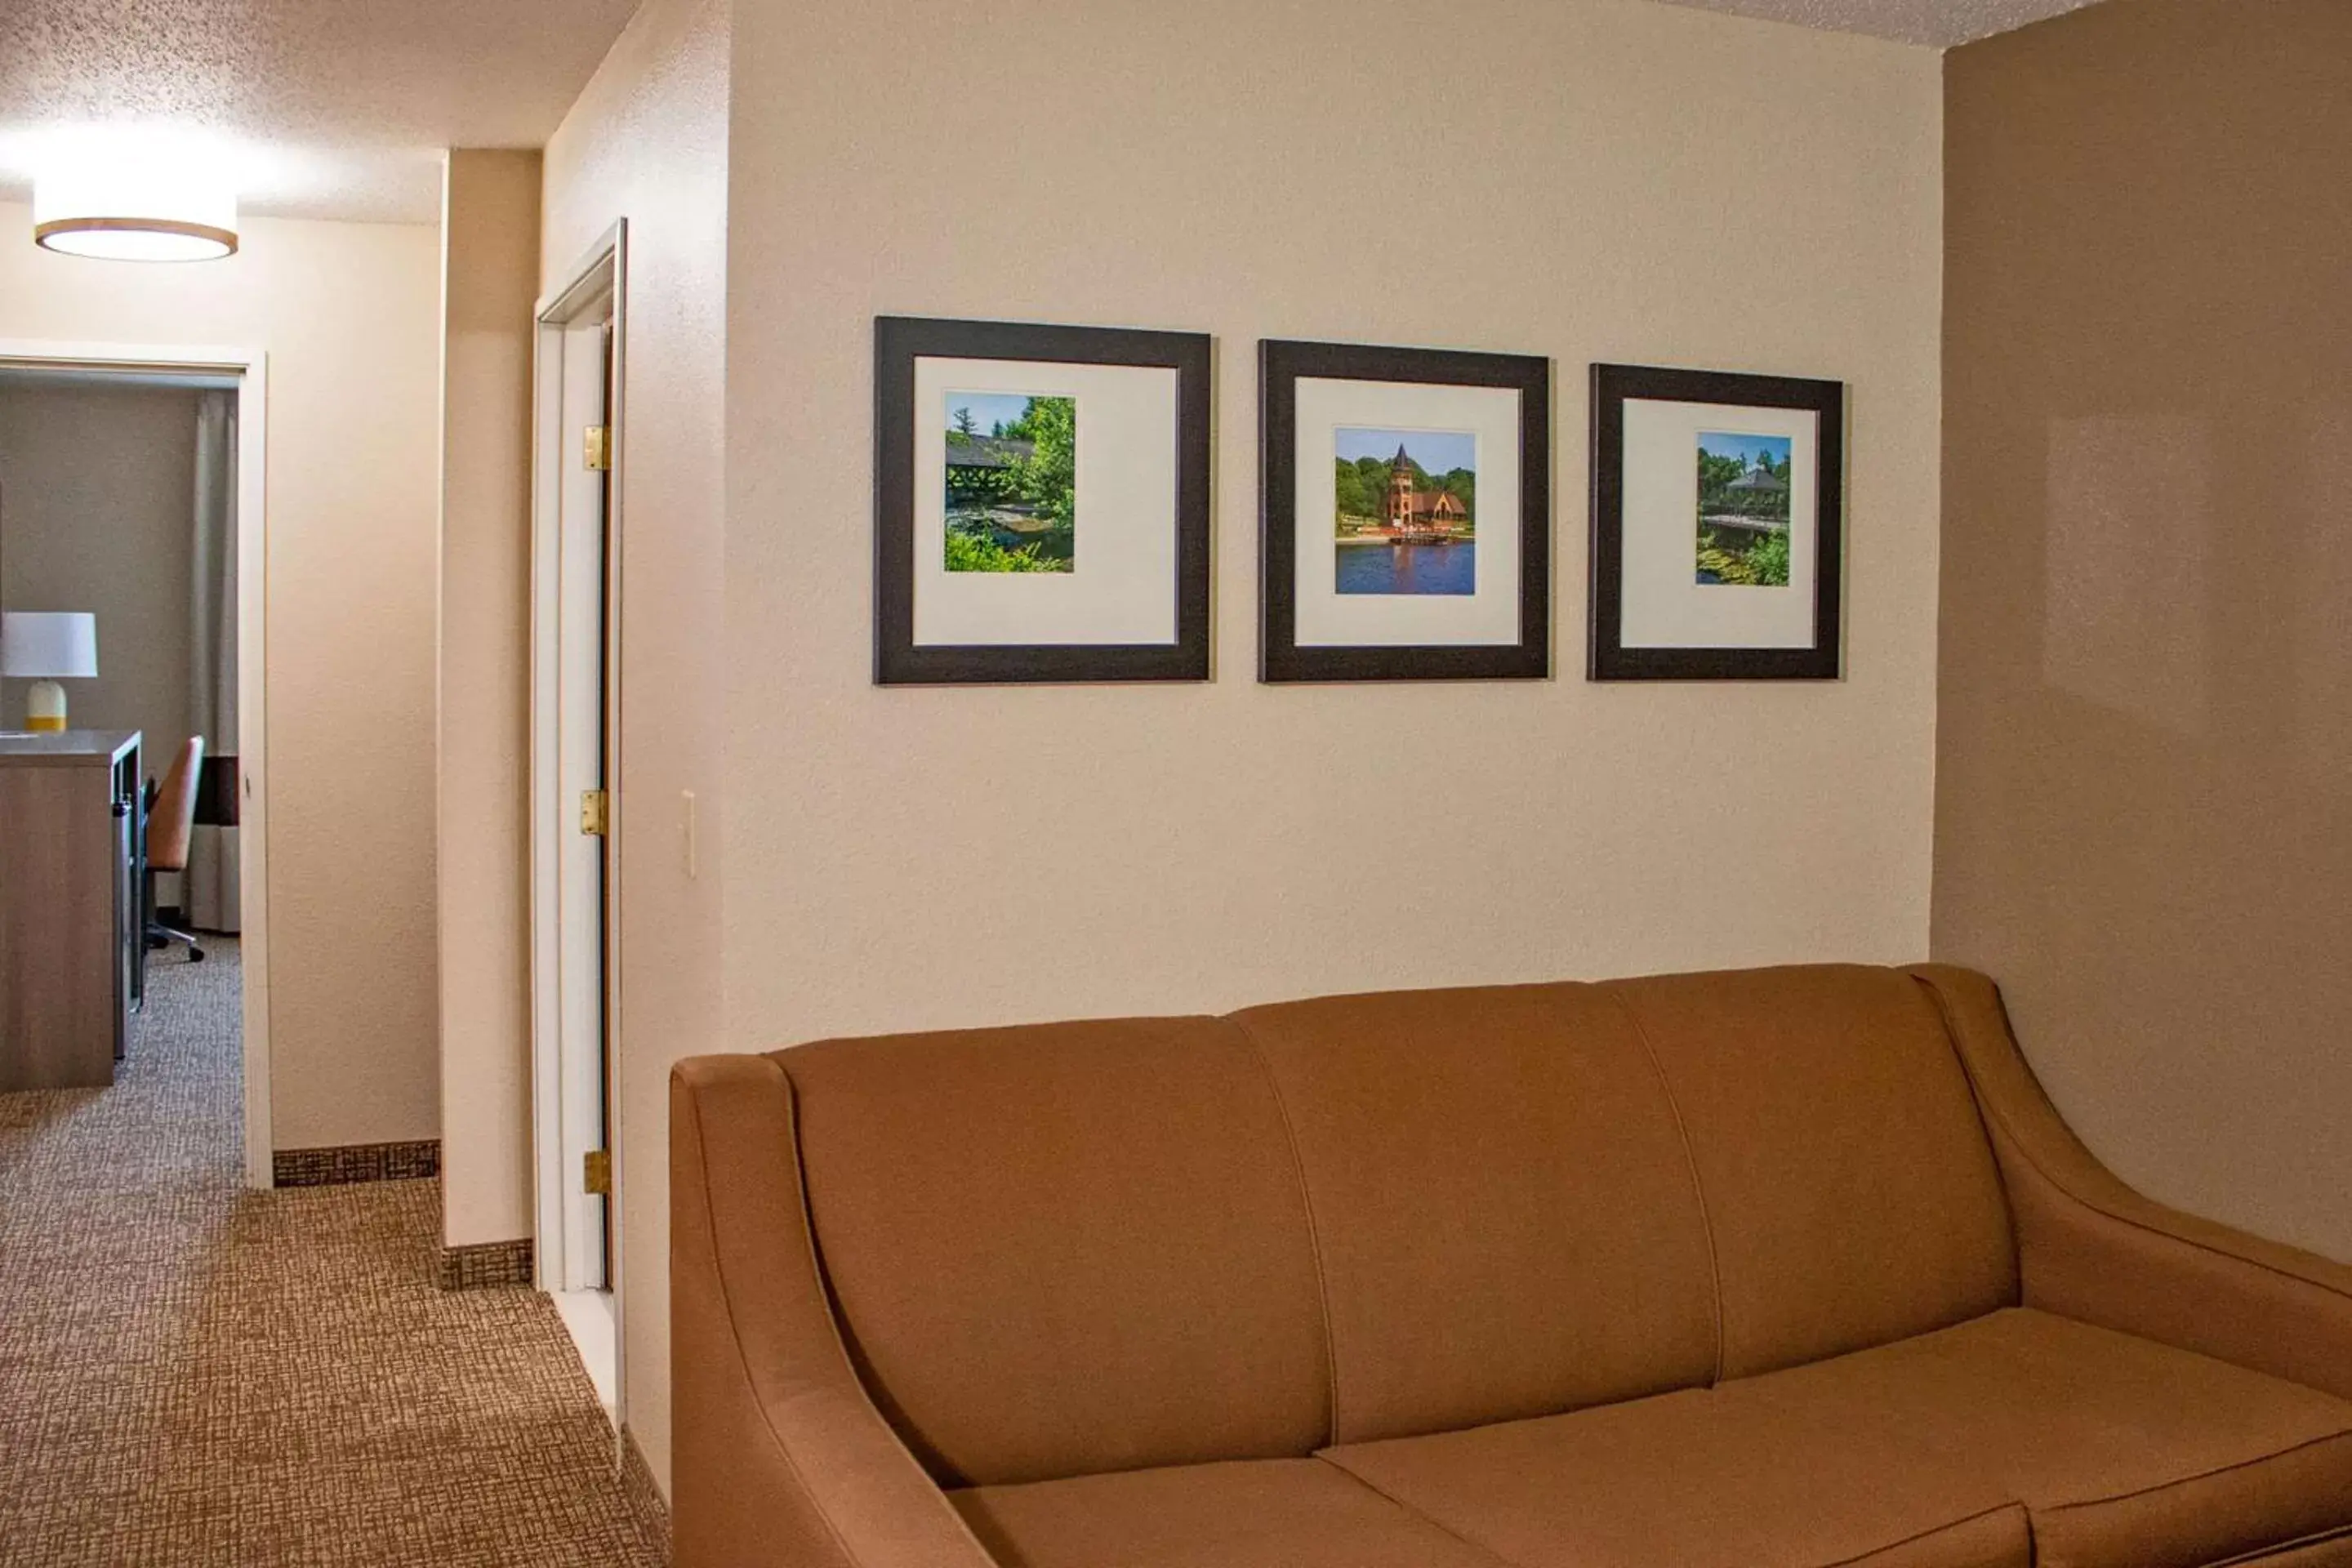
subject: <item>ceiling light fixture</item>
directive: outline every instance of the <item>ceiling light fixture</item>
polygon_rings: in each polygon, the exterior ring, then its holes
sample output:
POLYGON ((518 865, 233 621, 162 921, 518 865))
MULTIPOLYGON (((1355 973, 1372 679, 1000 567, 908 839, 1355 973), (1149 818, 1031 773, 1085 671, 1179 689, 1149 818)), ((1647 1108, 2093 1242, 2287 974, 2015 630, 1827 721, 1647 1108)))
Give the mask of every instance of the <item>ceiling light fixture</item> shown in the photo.
POLYGON ((42 247, 69 255, 136 261, 196 261, 228 257, 238 249, 236 199, 234 189, 215 173, 184 159, 128 156, 116 148, 110 156, 83 155, 37 174, 34 196, 34 240, 42 247))

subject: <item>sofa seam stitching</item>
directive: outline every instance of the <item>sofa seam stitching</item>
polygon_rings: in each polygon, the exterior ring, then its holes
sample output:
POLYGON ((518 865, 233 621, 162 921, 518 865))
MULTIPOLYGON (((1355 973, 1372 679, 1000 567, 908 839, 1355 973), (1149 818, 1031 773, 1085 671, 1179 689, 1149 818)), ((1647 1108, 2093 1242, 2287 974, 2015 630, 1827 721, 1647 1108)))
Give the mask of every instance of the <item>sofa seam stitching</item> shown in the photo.
POLYGON ((2283 1542, 2257 1548, 2212 1564, 2210 1568, 2239 1568, 2243 1565, 2283 1558, 2285 1554, 2309 1547, 2352 1539, 2352 1525, 2331 1528, 2283 1542))
MULTIPOLYGON (((2000 1192, 2006 1222, 2016 1306, 2024 1306, 2023 1227, 2019 1217, 2017 1195, 2001 1166, 1995 1130, 1988 1121, 1997 1119, 1986 1096, 1981 1091, 1960 1043, 1960 1030, 1943 996, 1931 985, 1924 985, 1940 1025, 1952 1059, 1959 1068, 1969 1088, 1978 1126, 1992 1164, 1995 1184, 2000 1192)), ((1916 972, 1906 971, 1916 984, 1922 984, 1916 972)))
MULTIPOLYGON (((1962 1052, 1960 1061, 1981 1108, 2017 1151, 2019 1158, 2042 1181, 2073 1205, 2116 1223, 2163 1240, 2264 1272, 2275 1278, 2308 1287, 2340 1300, 2352 1301, 2352 1295, 2326 1283, 2241 1253, 2122 1214, 2081 1193, 2046 1168, 2030 1149, 2004 1111, 1993 1104, 1979 1075, 1962 1052)), ((1958 1031, 1940 988, 1931 980, 1914 970, 1907 973, 1934 997, 1956 1042, 1958 1031)), ((2020 1234, 2021 1298, 2022 1294, 2022 1241, 2020 1234)))
POLYGON ((1497 1563, 1510 1564, 1512 1561, 1495 1549, 1469 1536, 1429 1514, 1410 1505, 1367 1478, 1321 1453, 1310 1457, 1412 1518, 1421 1521, 1445 1536, 1497 1563))
POLYGON ((1678 1099, 1653 1042, 1639 1017, 1614 985, 1599 986, 1627 1020, 1665 1099, 1683 1152, 1699 1216, 1707 1256, 1714 1304, 1715 1357, 1709 1387, 1724 1382, 1727 1358, 1726 1317, 1720 1260, 1710 1209, 1690 1133, 1678 1099))
POLYGON ((2352 1427, 2346 1427, 2281 1447, 2255 1456, 2139 1488, 2051 1505, 2041 1511, 2053 1514, 2101 1507, 2130 1500, 2240 1471, 2352 1437, 2352 1427))
POLYGON ((2024 1515, 2029 1532, 2031 1529, 2030 1511, 2022 1503, 2012 1501, 1993 1505, 1901 1538, 1867 1548, 1859 1553, 1822 1564, 1819 1568, 1853 1568, 1856 1564, 1864 1564, 1870 1559, 1966 1526, 1980 1520, 2012 1511, 2024 1515))
MULTIPOLYGON (((1997 1515, 2017 1512, 2031 1532, 2031 1511, 2027 1505, 2014 1500, 1989 1506, 1969 1514, 1936 1524, 1909 1535, 1866 1548, 1861 1552, 1822 1564, 1819 1568, 1849 1568, 1866 1563, 1869 1559, 1997 1515)), ((1486 1555, 1506 1563, 1511 1561, 1494 1549, 1412 1506, 1351 1468, 1318 1452, 1315 1458, 1403 1511, 1486 1555)))
POLYGON ((1311 1188, 1306 1175, 1303 1158, 1296 1126, 1276 1074, 1258 1036, 1246 1021, 1230 1015, 1224 1021, 1233 1026, 1243 1039, 1266 1083, 1283 1128, 1299 1194, 1316 1276, 1318 1304, 1322 1323, 1329 1411, 1326 1445, 1339 1441, 1340 1395, 1328 1270, 1311 1188))

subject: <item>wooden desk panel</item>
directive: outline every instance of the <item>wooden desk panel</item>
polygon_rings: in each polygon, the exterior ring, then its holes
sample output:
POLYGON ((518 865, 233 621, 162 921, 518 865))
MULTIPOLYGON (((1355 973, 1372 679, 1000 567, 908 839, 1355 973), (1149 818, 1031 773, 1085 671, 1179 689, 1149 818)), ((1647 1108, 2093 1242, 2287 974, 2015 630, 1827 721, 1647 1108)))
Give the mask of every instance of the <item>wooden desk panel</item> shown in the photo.
POLYGON ((125 939, 139 940, 135 923, 125 913, 127 835, 122 780, 137 776, 137 735, 86 733, 44 739, 53 743, 35 748, 0 740, 0 1090, 110 1085, 126 1009, 125 939))

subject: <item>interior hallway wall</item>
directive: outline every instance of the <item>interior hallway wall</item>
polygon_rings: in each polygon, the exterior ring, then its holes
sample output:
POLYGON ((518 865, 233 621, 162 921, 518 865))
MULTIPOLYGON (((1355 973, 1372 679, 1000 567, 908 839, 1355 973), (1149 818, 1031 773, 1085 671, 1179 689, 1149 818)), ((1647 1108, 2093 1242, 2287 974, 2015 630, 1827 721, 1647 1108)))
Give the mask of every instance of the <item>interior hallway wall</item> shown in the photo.
POLYGON ((441 499, 439 556, 437 876, 440 1073, 444 1241, 452 1247, 532 1237, 532 1205, 528 819, 530 590, 532 319, 538 291, 541 154, 534 151, 451 150, 446 158, 443 226, 441 499))
POLYGON ((439 254, 437 226, 247 218, 236 258, 180 267, 93 261, 34 247, 26 207, 0 203, 0 339, 263 348, 268 352, 268 733, 273 1135, 280 1149, 433 1138, 439 1131, 434 874, 434 646, 438 424, 439 254))
POLYGON ((2352 1006, 2352 817, 2344 810, 2352 745, 2352 315, 2344 303, 2352 238, 2352 8, 2339 0, 2133 0, 2095 6, 1948 56, 1943 630, 1933 944, 1938 956, 1985 967, 2002 982, 2026 1051, 2071 1124, 2126 1178, 2178 1206, 2352 1261, 2352 1053, 2344 1048, 2352 1006))
POLYGON ((550 142, 545 154, 542 289, 560 288, 616 218, 629 219, 624 409, 616 468, 622 605, 620 763, 614 823, 618 843, 620 1012, 615 1160, 622 1244, 624 1417, 666 1482, 667 1445, 667 1133, 668 1063, 720 1046, 720 880, 717 871, 725 678, 722 605, 730 62, 730 0, 646 0, 550 142), (690 870, 685 795, 694 795, 700 862, 690 870))
MULTIPOLYGON (((66 681, 69 720, 77 727, 142 731, 145 766, 159 778, 190 732, 192 635, 191 581, 197 394, 192 388, 0 379, 0 610, 89 611, 98 616, 98 678, 66 681)), ((21 725, 29 680, 0 681, 0 729, 21 725)))
MULTIPOLYGON (((1039 0, 1007 26, 947 26, 915 0, 840 7, 740 6, 736 26, 728 356, 726 1041, 746 1050, 838 1032, 1234 1005, 1299 994, 1826 958, 1916 959, 1927 945, 1933 745, 1940 236, 1939 60, 1933 51, 1628 0, 1467 0, 1444 16, 1396 3, 1209 1, 1178 9, 1039 0), (881 690, 871 684, 872 317, 883 312, 1153 326, 1215 333, 1216 680, 1191 686, 881 690), (1256 342, 1262 335, 1517 351, 1554 359, 1554 680, 1266 688, 1256 683, 1256 342), (1851 391, 1848 679, 1836 683, 1593 685, 1584 681, 1586 365, 1598 359, 1840 377, 1851 391), (1444 811, 1399 816, 1380 803, 1435 795, 1444 811)), ((635 1230, 629 1310, 662 1291, 635 1230)), ((632 1363, 633 1417, 651 1426, 642 1355, 632 1363)))

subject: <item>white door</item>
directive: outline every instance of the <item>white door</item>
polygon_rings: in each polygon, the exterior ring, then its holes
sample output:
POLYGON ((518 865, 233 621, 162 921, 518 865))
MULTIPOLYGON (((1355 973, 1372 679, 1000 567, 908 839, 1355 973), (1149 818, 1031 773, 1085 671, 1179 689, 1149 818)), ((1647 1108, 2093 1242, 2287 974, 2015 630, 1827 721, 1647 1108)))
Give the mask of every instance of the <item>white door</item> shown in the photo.
POLYGON ((608 1147, 609 1109, 605 1009, 608 744, 606 648, 610 332, 608 317, 570 324, 562 331, 557 637, 557 806, 558 1013, 564 1244, 562 1289, 604 1289, 608 1284, 609 1204, 591 1178, 592 1156, 601 1160, 608 1147))

